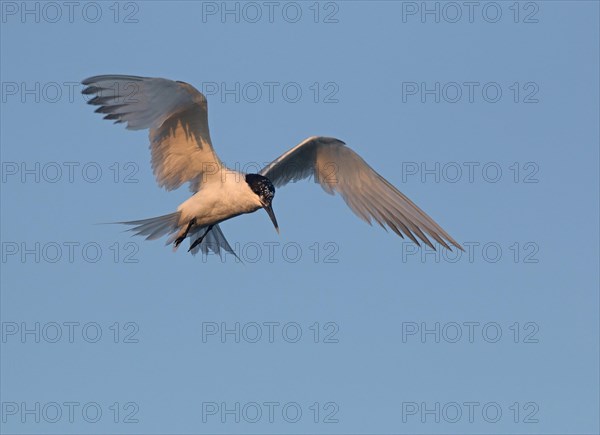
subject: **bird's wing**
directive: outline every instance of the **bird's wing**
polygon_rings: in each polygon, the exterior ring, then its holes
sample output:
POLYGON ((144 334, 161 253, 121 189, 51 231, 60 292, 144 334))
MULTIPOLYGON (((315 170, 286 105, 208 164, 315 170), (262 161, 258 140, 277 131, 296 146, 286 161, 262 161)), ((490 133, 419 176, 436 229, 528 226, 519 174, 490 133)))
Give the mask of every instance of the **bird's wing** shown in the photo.
POLYGON ((192 186, 196 186, 208 177, 215 176, 223 165, 213 149, 209 133, 207 105, 206 97, 191 85, 166 79, 119 75, 101 75, 88 78, 81 82, 86 86, 82 92, 87 95, 96 95, 87 103, 100 106, 95 112, 105 114, 104 119, 113 120, 117 123, 127 123, 127 130, 149 129, 150 144, 153 170, 159 186, 164 187, 168 190, 176 189, 189 180, 192 186))
POLYGON ((400 236, 406 235, 418 245, 420 245, 415 235, 429 246, 435 249, 427 234, 446 248, 451 249, 447 242, 462 250, 463 248, 431 218, 408 198, 374 170, 357 154, 338 139, 323 137, 310 137, 275 160, 261 170, 260 174, 268 178, 277 187, 313 176, 326 192, 330 194, 339 193, 355 214, 370 224, 372 218, 384 228, 387 226, 400 236))

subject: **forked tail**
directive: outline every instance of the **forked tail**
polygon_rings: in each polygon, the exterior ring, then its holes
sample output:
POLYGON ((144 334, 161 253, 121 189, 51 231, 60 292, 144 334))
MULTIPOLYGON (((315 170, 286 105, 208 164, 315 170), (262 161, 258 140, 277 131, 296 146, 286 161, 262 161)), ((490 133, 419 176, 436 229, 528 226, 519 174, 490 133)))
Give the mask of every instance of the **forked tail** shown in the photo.
MULTIPOLYGON (((184 227, 180 227, 180 212, 176 212, 169 214, 147 219, 119 222, 117 223, 134 226, 127 230, 132 232, 136 235, 145 236, 146 240, 154 240, 169 234, 166 244, 170 244, 174 242, 179 235, 185 232, 186 223, 184 227)), ((201 243, 191 249, 191 253, 195 255, 200 251, 207 255, 210 250, 221 257, 221 248, 239 258, 228 243, 218 225, 213 225, 212 229, 206 234, 201 243)), ((203 234, 206 227, 204 226, 199 227, 193 226, 187 235, 190 240, 190 246, 203 234)))
POLYGON ((161 237, 175 232, 179 230, 179 224, 180 212, 177 212, 169 214, 147 219, 131 221, 119 222, 117 223, 128 225, 132 225, 135 227, 128 229, 137 235, 141 236, 145 236, 146 240, 154 240, 161 237))

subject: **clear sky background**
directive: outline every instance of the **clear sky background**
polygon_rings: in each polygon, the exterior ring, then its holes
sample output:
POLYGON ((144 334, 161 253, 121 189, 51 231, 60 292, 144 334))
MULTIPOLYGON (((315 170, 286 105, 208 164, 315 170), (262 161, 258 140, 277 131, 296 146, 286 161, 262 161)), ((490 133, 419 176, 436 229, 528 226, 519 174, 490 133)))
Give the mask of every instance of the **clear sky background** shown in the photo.
POLYGON ((111 2, 2 3, 1 42, 2 260, 1 433, 231 433, 394 433, 599 433, 598 165, 599 159, 599 5, 595 1, 477 2, 472 6, 431 2, 228 3, 139 1, 111 2), (80 94, 80 79, 108 73, 164 77, 188 82, 207 93, 212 140, 219 154, 230 166, 253 170, 312 134, 339 137, 433 217, 468 250, 460 258, 451 253, 432 254, 353 216, 339 197, 330 197, 311 181, 279 188, 273 204, 282 230, 278 237, 264 211, 223 223, 222 230, 245 264, 229 256, 204 258, 132 237, 119 226, 95 224, 170 214, 190 194, 185 187, 170 193, 158 189, 150 169, 146 131, 131 132, 102 120, 80 94))

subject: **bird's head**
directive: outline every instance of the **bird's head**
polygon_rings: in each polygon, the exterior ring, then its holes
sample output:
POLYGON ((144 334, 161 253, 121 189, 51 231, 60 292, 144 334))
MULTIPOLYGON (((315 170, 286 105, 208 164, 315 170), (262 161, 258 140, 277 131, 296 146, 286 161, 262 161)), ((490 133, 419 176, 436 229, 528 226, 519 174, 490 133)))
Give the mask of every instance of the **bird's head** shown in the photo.
POLYGON ((277 232, 279 233, 279 229, 277 221, 272 208, 272 203, 275 193, 275 188, 269 179, 259 174, 246 174, 245 179, 250 188, 257 196, 263 209, 267 212, 277 232))

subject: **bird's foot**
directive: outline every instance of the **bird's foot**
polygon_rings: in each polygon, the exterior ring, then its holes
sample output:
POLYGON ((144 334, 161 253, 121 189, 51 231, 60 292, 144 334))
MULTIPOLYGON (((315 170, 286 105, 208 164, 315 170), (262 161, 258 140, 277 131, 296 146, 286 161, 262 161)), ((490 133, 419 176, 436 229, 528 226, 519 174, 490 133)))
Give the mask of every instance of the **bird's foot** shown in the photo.
POLYGON ((191 228, 195 223, 196 222, 195 218, 194 218, 189 221, 189 222, 184 233, 180 236, 174 241, 174 247, 175 249, 184 241, 187 236, 191 228))
POLYGON ((174 242, 174 248, 176 249, 182 243, 185 238, 185 236, 179 236, 174 242))

